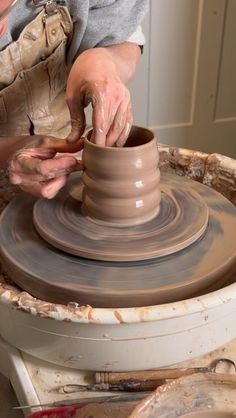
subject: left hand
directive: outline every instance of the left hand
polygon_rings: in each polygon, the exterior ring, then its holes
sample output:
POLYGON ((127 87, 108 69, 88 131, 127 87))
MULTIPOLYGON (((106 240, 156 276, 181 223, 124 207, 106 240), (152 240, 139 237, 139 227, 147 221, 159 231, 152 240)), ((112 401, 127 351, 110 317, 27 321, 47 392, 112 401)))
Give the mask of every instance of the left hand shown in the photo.
POLYGON ((11 183, 18 185, 23 190, 36 196, 52 199, 66 183, 71 172, 82 170, 83 168, 82 162, 72 154, 79 151, 83 148, 83 141, 81 140, 69 145, 64 139, 59 139, 52 137, 46 137, 38 135, 35 136, 27 137, 28 141, 27 145, 14 153, 9 162, 8 170, 11 183), (65 155, 63 153, 69 153, 65 155), (62 155, 57 153, 62 153, 62 155))
POLYGON ((121 80, 116 70, 116 66, 111 60, 108 53, 105 48, 97 48, 88 50, 81 54, 77 59, 71 69, 68 80, 67 87, 67 103, 70 111, 72 124, 72 133, 67 137, 68 142, 73 142, 82 136, 85 128, 85 116, 84 109, 91 102, 93 110, 92 116, 93 134, 90 141, 102 146, 123 146, 129 134, 133 122, 130 95, 129 91, 121 80))

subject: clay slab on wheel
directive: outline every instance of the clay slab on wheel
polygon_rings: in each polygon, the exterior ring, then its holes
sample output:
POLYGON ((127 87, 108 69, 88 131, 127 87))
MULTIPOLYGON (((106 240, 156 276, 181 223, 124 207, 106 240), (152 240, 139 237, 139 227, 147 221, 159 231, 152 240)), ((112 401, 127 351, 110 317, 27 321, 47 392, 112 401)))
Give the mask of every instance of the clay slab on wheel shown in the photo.
POLYGON ((35 204, 33 214, 34 224, 39 234, 54 247, 66 252, 86 258, 107 261, 130 261, 150 259, 173 253, 187 247, 201 237, 207 227, 208 219, 208 209, 203 197, 192 189, 191 181, 183 190, 181 178, 176 181, 170 181, 166 178, 162 178, 162 197, 159 214, 153 219, 141 225, 130 227, 112 227, 105 224, 100 225, 92 221, 90 217, 84 216, 81 203, 72 196, 81 196, 79 188, 83 186, 77 174, 71 184, 71 189, 64 188, 54 200, 39 199, 35 204))
MULTIPOLYGON (((181 182, 183 189, 191 184, 192 188, 203 198, 209 210, 209 221, 204 235, 194 243, 183 250, 176 253, 150 260, 127 262, 109 262, 90 260, 70 255, 54 248, 40 237, 34 228, 32 216, 35 199, 25 194, 21 195, 8 206, 2 215, 0 223, 1 234, 0 239, 0 251, 4 269, 7 273, 20 287, 39 299, 64 304, 74 301, 82 305, 90 305, 94 307, 126 307, 155 305, 184 299, 203 292, 206 288, 231 273, 236 264, 236 210, 232 204, 220 194, 202 184, 181 178, 181 182)), ((174 183, 179 181, 176 176, 166 175, 166 181, 174 183)))

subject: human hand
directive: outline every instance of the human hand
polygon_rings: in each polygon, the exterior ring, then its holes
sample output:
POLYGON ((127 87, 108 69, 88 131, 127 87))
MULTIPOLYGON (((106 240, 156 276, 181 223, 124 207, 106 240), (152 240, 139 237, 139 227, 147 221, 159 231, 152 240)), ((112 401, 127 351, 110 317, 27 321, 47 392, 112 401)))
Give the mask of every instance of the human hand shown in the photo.
POLYGON ((56 156, 57 153, 72 153, 77 152, 83 148, 83 140, 80 139, 72 144, 68 144, 65 139, 57 139, 53 137, 33 136, 29 138, 29 142, 26 147, 19 150, 15 153, 11 159, 8 167, 10 180, 14 184, 18 185, 23 190, 34 195, 50 199, 54 197, 65 184, 70 173, 74 171, 78 171, 82 169, 82 162, 73 156, 68 155, 56 156))
POLYGON ((9 6, 11 5, 12 1, 13 0, 1 0, 0 7, 0 37, 4 35, 5 35, 6 31, 7 31, 8 23, 8 16, 6 15, 5 14, 9 6))
POLYGON ((130 97, 130 93, 118 75, 116 67, 105 48, 94 48, 86 51, 79 56, 72 67, 68 79, 66 97, 71 116, 72 126, 72 131, 66 141, 73 142, 81 137, 85 129, 85 116, 84 109, 90 102, 93 108, 92 117, 93 132, 90 140, 100 146, 123 146, 129 134, 132 124, 132 113, 130 97))

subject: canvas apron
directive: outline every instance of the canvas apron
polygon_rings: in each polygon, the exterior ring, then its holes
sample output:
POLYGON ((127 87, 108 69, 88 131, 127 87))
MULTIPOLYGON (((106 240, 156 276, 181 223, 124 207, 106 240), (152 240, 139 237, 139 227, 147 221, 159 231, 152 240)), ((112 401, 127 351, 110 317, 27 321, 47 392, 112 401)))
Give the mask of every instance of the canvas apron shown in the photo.
POLYGON ((13 42, 0 53, 0 136, 13 136, 35 134, 50 135, 58 137, 64 137, 70 132, 70 121, 69 112, 65 102, 65 90, 68 72, 66 64, 66 50, 72 34, 73 28, 72 20, 66 7, 60 6, 55 6, 55 11, 47 10, 46 6, 35 19, 25 27, 17 41, 13 42))

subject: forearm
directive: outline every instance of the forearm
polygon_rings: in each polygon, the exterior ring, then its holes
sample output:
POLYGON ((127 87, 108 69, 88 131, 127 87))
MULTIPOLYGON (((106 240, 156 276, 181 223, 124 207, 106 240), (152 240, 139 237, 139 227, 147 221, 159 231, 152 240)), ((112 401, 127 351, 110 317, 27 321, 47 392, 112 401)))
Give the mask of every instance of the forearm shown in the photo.
POLYGON ((110 74, 114 74, 125 84, 131 79, 134 74, 141 55, 140 49, 138 45, 130 42, 124 42, 124 43, 101 48, 97 48, 89 49, 82 53, 77 59, 75 63, 77 65, 77 73, 81 79, 86 79, 89 73, 91 79, 93 78, 97 80, 106 77, 107 72, 110 74))
POLYGON ((135 72, 136 68, 141 56, 141 52, 140 47, 136 44, 129 42, 123 42, 125 43, 115 45, 105 48, 109 55, 111 60, 114 64, 116 68, 118 74, 121 80, 126 84, 133 76, 135 72))
POLYGON ((3 169, 7 167, 8 162, 10 158, 14 153, 15 152, 25 146, 29 141, 30 137, 28 136, 20 136, 18 137, 0 137, 0 169, 3 169))

